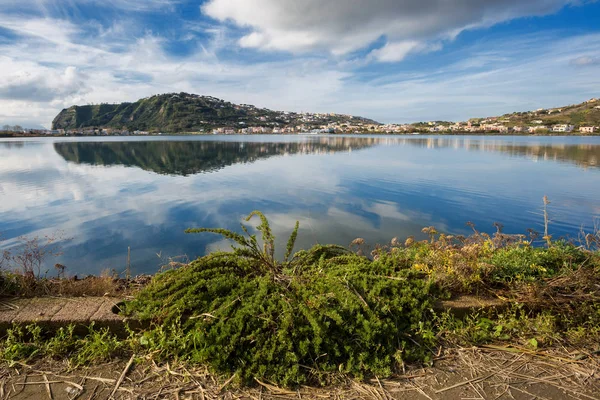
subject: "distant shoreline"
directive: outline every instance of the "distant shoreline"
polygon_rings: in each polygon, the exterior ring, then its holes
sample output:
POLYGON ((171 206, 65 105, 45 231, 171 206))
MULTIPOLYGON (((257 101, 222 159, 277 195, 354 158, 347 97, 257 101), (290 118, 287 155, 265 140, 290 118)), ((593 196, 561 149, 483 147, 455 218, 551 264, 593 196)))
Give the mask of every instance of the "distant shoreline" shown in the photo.
POLYGON ((296 133, 282 133, 278 134, 268 133, 240 134, 222 134, 181 132, 181 133, 146 134, 140 135, 68 135, 64 134, 60 135, 28 134, 6 134, 0 133, 0 139, 5 138, 53 138, 76 137, 80 138, 125 137, 159 137, 182 136, 260 136, 303 136, 307 135, 324 136, 365 136, 369 135, 384 136, 438 136, 442 137, 447 136, 478 136, 501 137, 512 137, 516 136, 521 137, 596 137, 600 136, 600 132, 590 133, 585 134, 579 133, 568 133, 560 132, 539 134, 521 133, 502 134, 498 133, 459 132, 441 133, 427 132, 429 133, 397 133, 375 132, 351 133, 326 133, 312 134, 308 132, 296 133))

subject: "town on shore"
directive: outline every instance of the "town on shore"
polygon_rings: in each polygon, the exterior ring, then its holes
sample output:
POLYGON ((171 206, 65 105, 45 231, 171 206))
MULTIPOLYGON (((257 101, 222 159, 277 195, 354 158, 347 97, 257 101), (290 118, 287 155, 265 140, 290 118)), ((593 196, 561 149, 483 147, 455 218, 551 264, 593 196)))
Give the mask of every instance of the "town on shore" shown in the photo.
MULTIPOLYGON (((187 133, 192 134, 234 135, 239 134, 245 135, 250 134, 513 134, 517 135, 530 134, 568 134, 595 135, 600 133, 600 126, 578 126, 567 124, 545 125, 541 124, 530 126, 508 126, 494 117, 475 123, 470 121, 448 124, 429 122, 422 124, 388 124, 382 125, 368 124, 344 125, 332 124, 315 127, 304 125, 281 127, 260 126, 243 128, 225 127, 215 128, 208 132, 200 131, 187 133)), ((62 129, 51 130, 47 129, 24 129, 17 126, 1 129, 5 136, 138 136, 163 135, 168 133, 122 129, 106 128, 91 128, 66 130, 62 129)))
MULTIPOLYGON (((173 132, 156 129, 133 129, 126 127, 90 126, 68 129, 53 127, 53 129, 27 129, 17 125, 13 126, 5 125, 0 129, 0 136, 113 136, 183 134, 225 135, 244 134, 431 134, 470 134, 555 135, 565 134, 596 135, 600 134, 600 100, 593 98, 583 103, 560 108, 542 109, 525 112, 516 112, 500 116, 481 118, 472 118, 466 121, 453 122, 443 121, 432 121, 407 124, 382 124, 368 119, 339 114, 295 113, 268 110, 264 109, 265 115, 260 115, 260 110, 253 106, 245 105, 232 105, 237 109, 249 109, 256 114, 252 124, 239 120, 228 120, 220 124, 203 121, 206 125, 202 128, 173 132)), ((222 100, 192 95, 192 99, 208 99, 222 103, 222 100)))

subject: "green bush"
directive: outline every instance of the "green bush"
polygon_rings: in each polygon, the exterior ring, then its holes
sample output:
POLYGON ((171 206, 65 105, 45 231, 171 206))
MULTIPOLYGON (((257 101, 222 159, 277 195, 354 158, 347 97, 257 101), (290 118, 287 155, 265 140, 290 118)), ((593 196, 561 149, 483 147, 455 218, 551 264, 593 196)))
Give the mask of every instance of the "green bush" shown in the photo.
POLYGON ((540 278, 550 278, 558 275, 562 273, 571 271, 575 268, 580 266, 591 257, 589 254, 569 244, 561 242, 555 242, 551 247, 547 248, 534 247, 527 245, 515 246, 499 249, 490 257, 490 264, 494 265, 490 278, 492 282, 504 282, 517 280, 522 281, 534 281, 540 278))
POLYGON ((431 352, 426 347, 434 340, 425 322, 432 305, 432 288, 419 271, 399 267, 393 253, 383 254, 373 261, 336 246, 317 246, 310 250, 297 252, 289 261, 298 226, 288 242, 287 253, 283 262, 276 262, 274 255, 273 236, 264 215, 255 212, 262 220, 258 230, 264 235, 262 248, 253 235, 242 236, 228 231, 203 229, 190 232, 217 232, 241 244, 230 253, 217 253, 201 258, 185 267, 161 274, 128 305, 128 311, 157 324, 173 327, 170 335, 146 335, 142 344, 163 348, 167 337, 177 337, 177 345, 169 345, 171 354, 165 355, 212 366, 215 371, 223 373, 236 373, 240 380, 247 383, 257 378, 288 386, 306 383, 325 383, 331 373, 341 372, 359 378, 369 375, 388 376, 404 361, 425 360, 431 352))

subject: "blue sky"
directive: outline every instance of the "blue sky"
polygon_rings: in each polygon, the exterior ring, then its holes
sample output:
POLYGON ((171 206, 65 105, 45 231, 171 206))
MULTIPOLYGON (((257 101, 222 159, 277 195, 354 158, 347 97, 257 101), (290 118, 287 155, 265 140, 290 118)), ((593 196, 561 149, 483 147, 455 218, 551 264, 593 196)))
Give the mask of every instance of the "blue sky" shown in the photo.
POLYGON ((0 123, 49 126, 56 113, 73 104, 131 101, 157 93, 186 91, 279 110, 350 113, 386 122, 409 122, 434 119, 453 120, 576 103, 600 96, 600 1, 591 0, 355 0, 135 0, 0 0, 0 123))

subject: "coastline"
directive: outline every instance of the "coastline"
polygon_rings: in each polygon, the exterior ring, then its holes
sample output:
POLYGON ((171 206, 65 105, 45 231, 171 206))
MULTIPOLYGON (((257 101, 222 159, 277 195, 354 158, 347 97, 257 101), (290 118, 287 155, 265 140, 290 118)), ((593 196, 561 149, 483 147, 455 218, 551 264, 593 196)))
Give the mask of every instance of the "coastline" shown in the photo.
MULTIPOLYGON (((410 137, 415 136, 474 136, 497 137, 596 137, 600 136, 600 131, 592 133, 566 133, 562 132, 548 133, 536 133, 532 134, 528 133, 513 133, 507 134, 483 132, 448 132, 440 133, 436 132, 418 133, 398 133, 376 132, 346 133, 321 133, 314 136, 329 136, 333 137, 340 136, 406 136, 410 137)), ((194 136, 205 136, 209 137, 220 136, 292 136, 315 135, 308 132, 296 133, 281 133, 277 134, 269 133, 237 134, 190 133, 183 132, 177 133, 148 134, 130 135, 55 135, 33 134, 0 134, 0 139, 5 138, 84 138, 121 137, 125 138, 130 137, 151 137, 194 136)))

